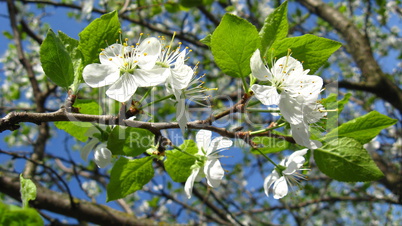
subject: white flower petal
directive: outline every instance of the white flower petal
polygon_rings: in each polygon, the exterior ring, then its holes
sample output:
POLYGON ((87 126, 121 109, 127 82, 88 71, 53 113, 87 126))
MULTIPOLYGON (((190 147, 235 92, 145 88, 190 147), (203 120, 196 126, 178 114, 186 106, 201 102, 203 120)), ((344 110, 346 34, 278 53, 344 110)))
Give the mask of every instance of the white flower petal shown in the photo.
POLYGON ((221 136, 213 139, 208 148, 206 151, 207 151, 206 155, 214 154, 215 152, 216 151, 222 149, 231 147, 233 143, 232 140, 229 139, 225 137, 221 137, 221 136))
POLYGON ((106 86, 114 83, 119 78, 120 74, 120 72, 118 68, 107 65, 97 64, 89 64, 84 68, 83 73, 83 78, 85 82, 86 83, 93 88, 106 86))
POLYGON ((200 170, 200 168, 195 168, 197 169, 193 169, 191 174, 187 179, 184 188, 185 192, 187 195, 188 199, 190 199, 192 194, 192 190, 193 188, 194 182, 200 170))
POLYGON ((95 149, 94 154, 94 160, 97 165, 99 168, 103 168, 107 166, 107 165, 111 163, 111 155, 112 155, 111 151, 107 148, 105 144, 101 144, 95 149))
POLYGON ((156 68, 148 70, 136 69, 134 73, 133 77, 138 87, 149 87, 156 86, 160 84, 165 82, 169 74, 169 70, 165 68, 156 68))
POLYGON ((132 96, 135 92, 137 88, 137 85, 133 77, 133 75, 126 73, 125 73, 111 86, 109 88, 106 92, 107 95, 111 98, 116 100, 120 102, 127 102, 132 96))
POLYGON ((185 99, 178 99, 176 106, 176 118, 182 133, 184 136, 185 130, 187 128, 187 124, 188 120, 187 119, 185 99))
POLYGON ((276 199, 278 199, 282 198, 287 195, 288 191, 288 185, 285 177, 283 176, 276 180, 273 186, 273 190, 274 196, 272 196, 276 199))
POLYGON ((155 65, 156 61, 158 58, 162 47, 160 42, 157 38, 153 37, 149 37, 144 40, 140 44, 137 49, 139 57, 138 58, 138 65, 141 69, 145 69, 147 70, 152 69, 155 65))
POLYGON ((292 57, 290 56, 284 56, 276 61, 271 71, 274 74, 275 80, 280 81, 283 79, 286 81, 284 81, 287 85, 287 79, 293 75, 304 75, 303 67, 301 63, 292 57))
POLYGON ((294 152, 288 157, 287 162, 295 162, 298 166, 299 169, 304 163, 305 161, 304 155, 307 153, 308 149, 306 149, 308 148, 297 151, 294 152))
POLYGON ((92 138, 83 148, 81 151, 80 155, 83 160, 87 161, 87 159, 89 155, 90 151, 92 151, 94 149, 95 145, 99 143, 99 140, 96 138, 92 138))
POLYGON ((208 185, 211 187, 218 187, 220 184, 224 175, 224 171, 218 159, 213 159, 207 161, 204 167, 204 172, 206 176, 208 185))
POLYGON ((169 70, 171 71, 171 75, 170 75, 168 80, 167 81, 173 89, 186 89, 189 85, 194 73, 191 67, 187 66, 188 65, 183 65, 183 66, 169 70))
POLYGON ((108 65, 112 67, 118 68, 122 65, 124 64, 124 59, 128 57, 123 55, 132 50, 132 48, 127 46, 127 47, 117 43, 116 43, 109 46, 102 51, 99 57, 100 61, 102 65, 108 65))
POLYGON ((305 124, 305 123, 301 123, 296 125, 290 124, 292 133, 292 135, 297 144, 304 146, 310 149, 316 149, 322 146, 322 143, 318 141, 312 140, 310 140, 310 134, 308 130, 308 125, 305 124))
POLYGON ((276 89, 276 87, 271 86, 267 86, 263 85, 253 84, 250 88, 254 93, 257 99, 261 101, 262 104, 267 105, 278 105, 279 101, 279 97, 280 97, 276 89))
POLYGON ((261 60, 260 51, 258 48, 253 54, 250 60, 250 65, 252 73, 253 76, 262 81, 267 81, 272 79, 272 75, 270 71, 268 70, 264 64, 265 63, 261 60))
POLYGON ((269 189, 274 182, 279 179, 279 177, 278 173, 274 170, 270 175, 265 178, 263 188, 264 186, 265 193, 269 198, 269 189))
POLYGON ((279 102, 279 108, 282 115, 285 119, 287 121, 291 124, 299 124, 303 122, 303 111, 302 104, 297 101, 296 98, 292 97, 290 94, 285 91, 284 90, 281 94, 279 102))
POLYGON ((198 153, 201 154, 202 154, 202 150, 207 151, 211 141, 212 132, 208 130, 201 130, 197 132, 196 137, 196 141, 198 148, 198 153))

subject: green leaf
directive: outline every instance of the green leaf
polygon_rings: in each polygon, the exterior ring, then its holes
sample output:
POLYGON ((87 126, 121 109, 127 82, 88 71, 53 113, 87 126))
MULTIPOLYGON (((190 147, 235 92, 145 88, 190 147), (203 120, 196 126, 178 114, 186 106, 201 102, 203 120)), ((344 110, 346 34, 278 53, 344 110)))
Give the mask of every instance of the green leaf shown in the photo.
MULTIPOLYGON (((164 163, 165 168, 168 174, 169 174, 173 181, 178 182, 185 182, 190 175, 191 171, 190 167, 195 163, 195 158, 176 149, 165 152, 167 157, 164 163)), ((184 151, 188 153, 193 155, 198 153, 198 148, 196 143, 192 140, 185 140, 183 144, 179 148, 184 151)))
POLYGON ((335 51, 341 47, 341 43, 328 39, 320 37, 313 35, 308 34, 298 37, 286 38, 280 41, 274 43, 271 48, 274 53, 269 52, 265 55, 268 63, 272 62, 274 60, 273 57, 279 58, 287 55, 290 48, 293 56, 292 57, 302 62, 303 62, 303 69, 310 69, 310 74, 312 74, 318 70, 321 66, 325 64, 327 60, 335 51))
POLYGON ((346 137, 335 139, 318 149, 314 150, 314 158, 319 169, 328 176, 339 181, 351 182, 370 181, 378 180, 384 176, 383 174, 376 165, 367 151, 363 148, 362 144, 354 139, 346 137))
POLYGON ((35 209, 31 208, 22 209, 18 208, 17 209, 13 208, 10 208, 4 212, 0 217, 0 225, 6 225, 17 226, 21 225, 28 226, 35 226, 44 225, 44 221, 40 215, 35 209))
POLYGON ((246 20, 231 14, 225 14, 220 24, 213 33, 211 39, 211 48, 215 61, 222 71, 228 75, 234 77, 246 77, 251 73, 250 64, 250 59, 255 50, 260 47, 261 43, 257 30, 254 25, 253 25, 246 20))
POLYGON ((110 45, 116 42, 119 37, 120 25, 118 18, 118 13, 115 11, 104 15, 90 23, 83 31, 79 33, 80 41, 78 47, 82 54, 84 59, 83 62, 83 66, 95 62, 99 62, 99 54, 102 48, 107 47, 107 42, 110 45))
MULTIPOLYGON (((86 142, 88 138, 85 134, 89 128, 93 127, 92 123, 88 122, 68 121, 60 121, 58 122, 54 122, 54 123, 57 128, 65 131, 78 140, 84 142, 86 142)), ((97 115, 101 115, 102 114, 102 110, 96 101, 92 100, 78 99, 76 99, 74 104, 73 106, 79 109, 80 113, 85 114, 97 115)))
POLYGON ((153 146, 154 142, 154 134, 149 131, 144 129, 128 127, 126 128, 122 128, 119 126, 115 126, 109 136, 107 146, 111 152, 115 155, 122 155, 135 157, 145 152, 149 148, 153 146))
POLYGON ((150 156, 139 159, 129 160, 126 158, 122 157, 116 162, 111 171, 110 181, 107 187, 107 202, 112 201, 121 198, 123 198, 132 193, 140 189, 151 180, 154 174, 154 170, 152 164, 153 157, 150 156))
MULTIPOLYGON (((260 151, 265 154, 279 152, 284 150, 289 149, 289 148, 291 144, 285 140, 271 137, 254 137, 252 141, 258 145, 262 145, 264 147, 259 148, 260 151)), ((254 154, 259 154, 261 153, 254 149, 253 149, 250 151, 254 154)))
POLYGON ((40 50, 40 60, 44 71, 47 77, 51 80, 57 85, 62 87, 67 88, 73 83, 74 77, 74 71, 72 62, 71 58, 64 45, 61 41, 52 30, 49 30, 45 39, 41 45, 40 50))
POLYGON ((287 1, 285 1, 268 16, 264 22, 263 26, 259 33, 261 38, 261 55, 265 57, 268 53, 268 51, 272 45, 274 43, 287 37, 288 31, 287 8, 287 1))
POLYGON ((187 8, 196 7, 201 6, 203 4, 203 0, 179 0, 179 3, 183 6, 187 8))
POLYGON ((74 79, 73 83, 70 87, 72 88, 74 95, 78 90, 78 88, 79 84, 83 82, 82 73, 83 68, 82 61, 82 56, 81 52, 78 47, 79 45, 79 41, 70 37, 64 33, 60 31, 58 31, 58 35, 60 39, 64 45, 71 58, 73 66, 74 72, 74 79))
POLYGON ((333 93, 332 92, 329 96, 321 100, 320 103, 324 106, 326 110, 330 110, 327 113, 327 120, 325 120, 326 126, 325 124, 325 128, 328 132, 329 131, 337 127, 338 127, 339 120, 339 116, 342 111, 344 107, 348 102, 351 96, 351 94, 349 93, 345 94, 343 98, 342 99, 337 101, 337 95, 333 93))
POLYGON ((22 174, 20 174, 20 187, 21 199, 23 204, 23 208, 29 208, 28 202, 31 200, 35 200, 36 198, 37 191, 36 189, 36 185, 29 179, 27 179, 23 178, 22 174))
POLYGON ((326 135, 324 139, 329 140, 334 139, 338 137, 348 137, 352 138, 356 140, 362 144, 368 143, 375 137, 384 129, 396 123, 398 119, 393 119, 387 116, 383 115, 376 111, 373 111, 365 115, 352 120, 343 124, 337 128, 333 130, 326 135))
POLYGON ((204 37, 204 38, 200 40, 200 42, 208 46, 212 45, 211 44, 211 39, 212 35, 210 34, 208 34, 208 35, 204 37))

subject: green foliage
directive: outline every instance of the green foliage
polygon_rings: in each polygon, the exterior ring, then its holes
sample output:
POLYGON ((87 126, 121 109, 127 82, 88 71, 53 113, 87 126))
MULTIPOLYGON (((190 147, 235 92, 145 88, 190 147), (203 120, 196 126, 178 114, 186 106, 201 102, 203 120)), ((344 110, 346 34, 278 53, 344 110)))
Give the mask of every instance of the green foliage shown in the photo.
POLYGON ((52 30, 49 30, 45 39, 42 44, 40 48, 40 60, 42 64, 43 69, 47 77, 55 83, 55 84, 64 88, 68 88, 72 84, 74 80, 74 70, 72 61, 69 53, 60 39, 52 30))
POLYGON ((346 137, 332 140, 322 147, 318 149, 314 150, 314 158, 319 169, 328 176, 339 181, 351 182, 372 181, 377 180, 384 176, 382 172, 378 168, 367 151, 365 150, 360 142, 352 138, 346 137))
POLYGON ((330 140, 335 139, 339 137, 348 137, 354 139, 362 144, 368 143, 384 129, 390 126, 396 124, 397 120, 381 114, 377 111, 373 111, 365 115, 352 120, 343 124, 326 135, 325 140, 330 140))
POLYGON ((287 8, 287 0, 282 5, 277 8, 268 16, 264 22, 262 29, 260 30, 261 44, 262 44, 261 51, 261 55, 267 57, 270 47, 275 43, 287 37, 288 31, 287 8))
POLYGON ((216 63, 225 74, 234 77, 246 77, 251 73, 250 64, 250 59, 255 50, 260 47, 261 44, 257 29, 251 23, 246 20, 231 14, 225 14, 223 17, 221 22, 212 35, 211 40, 211 50, 216 63))
POLYGON ((313 35, 308 34, 298 37, 286 38, 274 43, 271 48, 273 52, 268 52, 267 56, 266 54, 268 64, 274 60, 274 57, 279 58, 287 55, 289 48, 292 53, 292 57, 302 62, 303 62, 303 69, 310 69, 310 74, 312 74, 318 70, 327 60, 333 53, 341 47, 341 43, 328 39, 320 37, 313 35))
POLYGON ((110 177, 110 181, 107 187, 107 201, 112 201, 121 198, 123 198, 132 193, 140 189, 151 180, 154 174, 154 170, 152 164, 153 157, 151 156, 139 159, 129 160, 127 158, 121 157, 114 165, 111 171, 110 177))
POLYGON ((149 131, 144 129, 128 127, 127 128, 123 128, 119 126, 115 126, 112 131, 109 137, 107 144, 108 149, 115 155, 122 155, 135 157, 143 153, 154 144, 154 135, 149 131))
MULTIPOLYGON (((84 142, 86 142, 88 138, 85 134, 89 128, 93 127, 92 123, 87 122, 67 121, 57 121, 59 122, 54 122, 55 126, 59 129, 61 129, 65 131, 78 140, 84 142)), ((100 107, 96 101, 92 100, 76 99, 76 100, 73 106, 79 109, 80 113, 85 114, 95 115, 99 115, 103 113, 100 107)))
POLYGON ((36 189, 36 185, 29 179, 27 179, 23 178, 22 174, 20 174, 20 187, 21 199, 23 204, 23 208, 27 208, 29 207, 28 202, 31 200, 35 200, 36 198, 37 191, 36 189))
MULTIPOLYGON (((278 152, 289 149, 289 148, 291 144, 285 140, 271 137, 254 137, 252 141, 258 145, 262 145, 264 147, 259 148, 260 151, 265 154, 273 153, 278 152)), ((253 149, 250 151, 254 154, 259 154, 261 153, 256 150, 253 149)))
POLYGON ((352 94, 348 93, 344 95, 344 96, 341 100, 337 100, 337 95, 333 93, 332 92, 329 96, 321 100, 320 103, 326 108, 324 109, 330 110, 327 114, 327 120, 325 120, 326 124, 325 128, 328 132, 329 131, 337 127, 339 122, 339 116, 342 111, 344 107, 348 102, 352 94))
POLYGON ((80 40, 78 48, 82 52, 83 58, 83 66, 95 62, 99 62, 99 54, 102 48, 104 48, 111 44, 116 42, 119 37, 120 25, 118 18, 118 13, 115 11, 104 15, 90 23, 83 31, 79 33, 80 40))
POLYGON ((0 201, 0 225, 20 226, 35 226, 44 225, 43 219, 42 219, 40 215, 35 209, 31 208, 22 208, 12 205, 7 205, 0 201))
MULTIPOLYGON (((185 182, 191 173, 191 167, 195 162, 196 159, 190 155, 184 153, 176 149, 170 151, 166 151, 167 158, 164 163, 165 168, 167 172, 174 182, 185 182)), ((183 144, 179 147, 181 150, 193 155, 198 153, 198 148, 196 143, 192 140, 185 140, 183 144)))
POLYGON ((80 50, 78 49, 79 41, 70 37, 64 33, 60 31, 58 31, 58 35, 65 48, 69 54, 71 59, 74 71, 74 79, 73 83, 71 87, 73 91, 73 93, 77 93, 79 84, 83 82, 82 75, 82 55, 80 50))

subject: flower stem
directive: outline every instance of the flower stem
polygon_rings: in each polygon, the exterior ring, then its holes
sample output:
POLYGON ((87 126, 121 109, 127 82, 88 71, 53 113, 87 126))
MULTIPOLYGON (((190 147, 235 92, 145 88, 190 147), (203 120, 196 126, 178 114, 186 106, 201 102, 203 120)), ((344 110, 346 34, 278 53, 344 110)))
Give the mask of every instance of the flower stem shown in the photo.
POLYGON ((145 99, 148 95, 149 96, 150 93, 153 87, 150 87, 140 100, 139 103, 142 103, 145 99))
POLYGON ((274 160, 272 160, 261 151, 257 148, 253 149, 256 150, 264 157, 276 167, 279 166, 274 162, 272 161, 274 160))
POLYGON ((282 123, 276 126, 271 127, 256 131, 250 132, 250 135, 254 135, 265 132, 273 130, 284 126, 286 123, 282 123))
POLYGON ((174 96, 173 94, 166 96, 160 99, 149 103, 141 107, 139 110, 141 110, 153 104, 155 104, 162 101, 170 98, 174 96))
POLYGON ((245 77, 241 77, 245 92, 246 93, 250 92, 249 91, 249 87, 245 79, 245 77))

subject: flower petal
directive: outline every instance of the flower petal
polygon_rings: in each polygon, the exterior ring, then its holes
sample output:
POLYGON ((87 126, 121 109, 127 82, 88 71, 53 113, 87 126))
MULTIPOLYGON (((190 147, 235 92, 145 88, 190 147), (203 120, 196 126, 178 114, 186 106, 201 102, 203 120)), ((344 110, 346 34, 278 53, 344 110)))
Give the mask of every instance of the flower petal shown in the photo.
POLYGON ((107 166, 107 165, 111 163, 111 157, 112 153, 111 152, 106 146, 106 144, 101 144, 95 149, 94 154, 94 160, 97 165, 99 168, 103 168, 107 166))
POLYGON ((133 48, 127 46, 127 47, 117 43, 116 43, 109 46, 103 50, 99 56, 100 61, 102 65, 107 65, 113 67, 118 68, 124 64, 124 59, 128 57, 123 55, 128 52, 133 48))
POLYGON ((264 64, 265 63, 261 60, 260 51, 258 48, 253 54, 250 60, 250 65, 252 73, 253 76, 262 81, 267 81, 272 79, 272 75, 270 71, 268 70, 264 64))
POLYGON ((85 82, 86 83, 90 86, 94 88, 106 86, 114 83, 119 78, 120 74, 120 72, 118 68, 107 65, 98 64, 94 63, 96 64, 90 64, 85 67, 83 71, 83 78, 85 82))
POLYGON ((204 172, 206 176, 208 185, 211 187, 218 187, 220 184, 224 175, 224 171, 218 159, 213 159, 207 161, 204 167, 204 172))
POLYGON ((279 179, 279 177, 278 173, 274 170, 270 175, 265 178, 263 188, 264 186, 265 193, 269 198, 269 189, 274 182, 279 179))
POLYGON ((133 77, 138 87, 149 87, 156 86, 160 84, 165 82, 169 74, 169 70, 165 68, 156 68, 148 70, 136 69, 134 73, 133 77))
POLYGON ((291 56, 284 56, 276 61, 271 71, 275 77, 275 80, 279 80, 279 81, 284 79, 284 85, 288 84, 292 84, 292 81, 286 81, 292 76, 298 76, 303 75, 305 74, 303 68, 302 64, 291 56))
POLYGON ((199 154, 203 154, 203 151, 201 150, 207 151, 211 141, 212 132, 208 130, 201 130, 197 132, 196 137, 196 141, 198 148, 198 152, 199 154))
POLYGON ((137 83, 136 85, 134 78, 133 80, 133 75, 126 73, 125 73, 111 86, 109 88, 106 92, 107 95, 111 98, 116 100, 120 102, 125 102, 129 100, 135 92, 137 88, 137 83))
POLYGON ((184 136, 185 130, 187 128, 187 124, 188 120, 186 109, 185 99, 181 99, 183 98, 177 100, 176 109, 176 119, 178 123, 182 133, 184 136))
POLYGON ((95 145, 99 143, 99 140, 96 138, 92 138, 83 148, 81 151, 80 155, 83 160, 87 161, 88 156, 91 150, 92 151, 94 149, 95 145))
POLYGON ((275 87, 271 86, 267 86, 263 85, 253 84, 250 88, 254 93, 257 99, 261 101, 262 104, 267 105, 278 105, 279 101, 279 97, 280 97, 275 87))
POLYGON ((171 71, 171 74, 167 80, 171 87, 175 89, 186 89, 189 85, 194 73, 191 67, 187 66, 188 65, 183 65, 183 66, 169 70, 171 71))
POLYGON ((283 176, 276 180, 273 186, 273 190, 274 196, 272 196, 276 199, 278 199, 282 198, 287 195, 288 191, 288 185, 285 177, 283 176))
POLYGON ((145 69, 147 70, 152 69, 155 65, 156 61, 158 58, 162 47, 160 42, 157 38, 153 37, 149 37, 145 39, 141 42, 141 44, 137 47, 138 55, 138 65, 141 69, 145 69))
POLYGON ((298 166, 299 169, 304 163, 305 161, 304 155, 307 153, 308 149, 306 149, 308 148, 297 151, 294 152, 289 156, 287 161, 290 162, 295 162, 298 166))
POLYGON ((190 199, 192 194, 192 190, 193 188, 194 182, 200 170, 200 168, 195 168, 197 169, 193 169, 191 174, 187 179, 184 188, 185 192, 187 195, 188 199, 190 199))
POLYGON ((285 119, 287 121, 291 124, 299 124, 303 122, 303 111, 302 104, 298 102, 296 98, 292 97, 288 92, 284 91, 283 91, 280 96, 279 104, 279 108, 282 115, 285 119))
POLYGON ((310 149, 316 149, 322 146, 322 143, 318 141, 312 140, 310 140, 310 133, 308 130, 308 125, 305 124, 305 123, 301 123, 296 125, 290 124, 292 133, 292 135, 297 144, 304 146, 310 149))
POLYGON ((233 143, 232 140, 229 139, 225 137, 217 137, 212 140, 212 141, 209 145, 208 149, 205 151, 207 151, 206 155, 209 156, 207 155, 215 154, 218 150, 231 147, 233 143))

